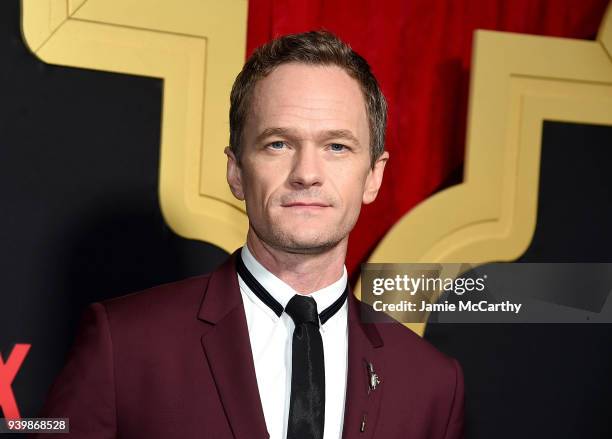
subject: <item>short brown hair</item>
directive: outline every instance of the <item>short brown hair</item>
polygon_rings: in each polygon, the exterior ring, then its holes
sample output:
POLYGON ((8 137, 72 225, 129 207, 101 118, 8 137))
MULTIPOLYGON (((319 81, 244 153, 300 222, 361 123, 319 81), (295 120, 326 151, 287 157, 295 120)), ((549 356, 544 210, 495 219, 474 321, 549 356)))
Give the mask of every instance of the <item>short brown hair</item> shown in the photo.
POLYGON ((242 149, 242 133, 253 89, 256 83, 282 64, 294 62, 313 65, 335 65, 342 68, 359 83, 364 96, 370 131, 370 154, 372 167, 384 151, 387 110, 386 100, 366 60, 333 34, 326 31, 313 31, 304 33, 281 36, 257 48, 247 61, 234 82, 230 97, 230 147, 239 161, 242 149))

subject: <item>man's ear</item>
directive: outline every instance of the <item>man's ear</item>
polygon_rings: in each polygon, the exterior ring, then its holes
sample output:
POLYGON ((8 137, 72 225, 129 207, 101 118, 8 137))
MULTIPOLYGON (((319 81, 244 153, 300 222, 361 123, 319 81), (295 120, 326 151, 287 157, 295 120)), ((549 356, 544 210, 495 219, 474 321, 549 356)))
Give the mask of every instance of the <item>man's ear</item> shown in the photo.
POLYGON ((376 198, 379 190, 382 183, 384 171, 386 163, 389 158, 389 153, 385 150, 376 161, 373 168, 370 169, 366 180, 363 197, 363 204, 371 204, 376 198))
POLYGON ((226 177, 231 191, 236 198, 240 200, 244 200, 244 195, 242 183, 242 172, 238 161, 234 153, 229 146, 225 148, 224 153, 226 154, 228 159, 227 164, 227 172, 226 177))

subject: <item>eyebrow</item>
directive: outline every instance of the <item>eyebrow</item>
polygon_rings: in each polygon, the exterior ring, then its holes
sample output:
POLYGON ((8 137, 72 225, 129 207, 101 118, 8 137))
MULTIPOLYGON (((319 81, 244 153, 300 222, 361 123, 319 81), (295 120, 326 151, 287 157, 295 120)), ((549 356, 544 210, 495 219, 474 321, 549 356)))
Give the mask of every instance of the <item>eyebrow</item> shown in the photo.
MULTIPOLYGON (((269 137, 278 136, 293 139, 298 139, 301 137, 297 130, 291 128, 276 127, 272 128, 266 128, 256 137, 255 142, 258 144, 269 137)), ((328 139, 344 139, 353 142, 356 146, 360 146, 360 143, 354 134, 350 130, 344 129, 334 129, 321 132, 318 136, 319 138, 328 139)))

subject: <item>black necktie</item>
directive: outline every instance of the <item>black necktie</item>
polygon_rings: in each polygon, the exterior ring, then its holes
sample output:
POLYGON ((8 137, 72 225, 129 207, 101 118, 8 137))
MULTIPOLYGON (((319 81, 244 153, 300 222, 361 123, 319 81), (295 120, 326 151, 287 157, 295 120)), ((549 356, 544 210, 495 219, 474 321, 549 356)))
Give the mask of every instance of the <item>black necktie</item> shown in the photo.
POLYGON ((293 320, 295 324, 292 343, 292 367, 291 390, 289 416, 287 428, 287 439, 322 439, 324 428, 325 400, 325 376, 323 342, 319 329, 319 319, 316 302, 312 297, 296 295, 287 304, 285 311, 293 320))
POLYGON ((250 289, 262 302, 268 306, 280 317, 284 310, 292 318, 295 324, 292 342, 292 372, 290 406, 287 434, 287 439, 322 439, 324 427, 325 394, 324 352, 322 340, 319 330, 319 320, 322 325, 340 309, 348 296, 348 283, 340 297, 318 315, 315 299, 308 296, 296 295, 290 300, 285 308, 263 287, 247 269, 238 251, 236 259, 236 266, 237 272, 250 289))

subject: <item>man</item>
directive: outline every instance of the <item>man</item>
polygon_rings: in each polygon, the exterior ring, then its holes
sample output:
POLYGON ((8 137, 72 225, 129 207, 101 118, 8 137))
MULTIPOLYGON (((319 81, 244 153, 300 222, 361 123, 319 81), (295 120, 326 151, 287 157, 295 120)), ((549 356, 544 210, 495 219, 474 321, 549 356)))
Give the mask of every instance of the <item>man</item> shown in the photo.
POLYGON ((349 234, 357 220, 361 204, 375 201, 389 154, 383 150, 387 105, 367 62, 329 32, 312 32, 282 37, 256 50, 235 81, 231 96, 227 178, 232 194, 245 202, 250 225, 245 245, 215 272, 91 306, 86 313, 68 363, 52 389, 43 416, 70 418, 71 436, 93 438, 319 438, 460 438, 463 424, 463 377, 457 362, 441 354, 399 323, 362 324, 357 300, 349 292, 344 264, 349 234))

